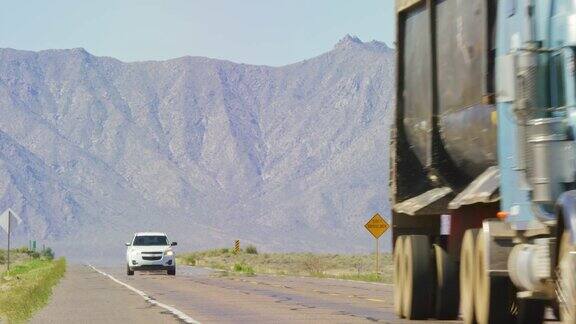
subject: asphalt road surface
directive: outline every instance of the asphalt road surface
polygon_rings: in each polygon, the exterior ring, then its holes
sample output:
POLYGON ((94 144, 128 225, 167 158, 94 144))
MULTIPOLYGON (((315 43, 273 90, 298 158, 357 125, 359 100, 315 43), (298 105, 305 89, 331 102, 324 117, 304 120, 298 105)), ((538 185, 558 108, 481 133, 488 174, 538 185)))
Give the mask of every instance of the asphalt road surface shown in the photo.
POLYGON ((86 266, 70 266, 65 277, 55 291, 49 305, 34 318, 34 323, 169 323, 173 322, 228 323, 368 323, 373 322, 396 323, 410 322, 398 320, 392 310, 393 296, 392 286, 382 284, 325 279, 260 275, 251 277, 241 276, 226 276, 216 272, 200 268, 180 266, 176 277, 156 274, 138 273, 131 277, 127 276, 123 267, 98 267, 99 272, 86 266))
POLYGON ((53 291, 53 294, 47 306, 37 313, 31 322, 36 323, 154 323, 179 323, 174 316, 163 313, 164 309, 152 306, 141 297, 124 287, 86 266, 74 265, 68 265, 64 277, 53 291))

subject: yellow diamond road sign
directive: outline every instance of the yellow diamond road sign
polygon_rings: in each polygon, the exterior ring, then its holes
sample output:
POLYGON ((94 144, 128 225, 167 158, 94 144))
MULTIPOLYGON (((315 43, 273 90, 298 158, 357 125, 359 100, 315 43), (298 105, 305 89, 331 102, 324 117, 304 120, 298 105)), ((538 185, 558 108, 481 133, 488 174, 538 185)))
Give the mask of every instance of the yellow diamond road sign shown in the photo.
POLYGON ((387 231, 390 226, 389 225, 384 218, 381 217, 380 214, 376 213, 365 225, 365 228, 377 239, 385 232, 387 231))

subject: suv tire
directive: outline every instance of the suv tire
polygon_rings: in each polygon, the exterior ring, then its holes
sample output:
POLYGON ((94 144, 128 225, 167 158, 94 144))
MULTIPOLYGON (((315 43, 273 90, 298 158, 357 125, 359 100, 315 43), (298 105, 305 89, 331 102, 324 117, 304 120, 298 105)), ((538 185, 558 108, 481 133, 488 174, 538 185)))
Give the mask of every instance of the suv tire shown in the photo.
POLYGON ((168 269, 167 272, 168 275, 175 276, 176 274, 176 267, 172 267, 168 269))

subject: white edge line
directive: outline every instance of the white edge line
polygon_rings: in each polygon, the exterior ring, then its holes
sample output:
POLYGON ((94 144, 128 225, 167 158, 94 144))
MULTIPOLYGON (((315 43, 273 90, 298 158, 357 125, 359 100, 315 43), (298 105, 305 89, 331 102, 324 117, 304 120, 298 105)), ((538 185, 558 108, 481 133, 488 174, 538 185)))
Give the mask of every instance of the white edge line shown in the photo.
POLYGON ((151 304, 165 309, 178 318, 186 323, 195 324, 200 324, 200 323, 181 311, 173 307, 159 302, 150 297, 148 294, 129 285, 102 271, 96 268, 90 264, 88 264, 88 267, 117 283, 134 292, 139 295, 147 302, 151 304))

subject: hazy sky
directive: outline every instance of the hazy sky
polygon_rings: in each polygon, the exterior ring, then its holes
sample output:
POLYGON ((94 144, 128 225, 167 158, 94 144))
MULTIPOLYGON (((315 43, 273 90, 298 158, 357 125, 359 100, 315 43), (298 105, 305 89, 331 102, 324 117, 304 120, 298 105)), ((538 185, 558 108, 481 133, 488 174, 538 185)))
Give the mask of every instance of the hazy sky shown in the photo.
POLYGON ((391 46, 394 39, 394 0, 123 0, 0 0, 0 47, 33 50, 82 47, 95 55, 110 56, 126 61, 167 59, 187 55, 213 57, 254 64, 281 65, 312 57, 331 49, 336 42, 346 34, 357 35, 364 41, 377 40, 384 41, 391 46))

